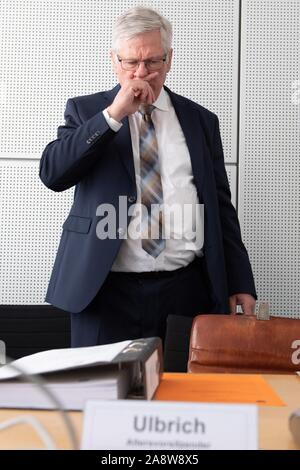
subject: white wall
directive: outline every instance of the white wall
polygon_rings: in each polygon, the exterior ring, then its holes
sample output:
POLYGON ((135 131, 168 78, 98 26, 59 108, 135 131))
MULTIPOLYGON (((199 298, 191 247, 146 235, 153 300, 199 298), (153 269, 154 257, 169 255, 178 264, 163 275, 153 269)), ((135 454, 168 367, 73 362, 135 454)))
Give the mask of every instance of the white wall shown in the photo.
POLYGON ((296 91, 293 87, 300 78, 300 0, 242 0, 242 24, 240 116, 239 151, 239 214, 243 228, 244 238, 251 257, 260 298, 269 300, 271 312, 300 318, 300 126, 300 81, 298 85, 298 104, 296 98, 296 91))

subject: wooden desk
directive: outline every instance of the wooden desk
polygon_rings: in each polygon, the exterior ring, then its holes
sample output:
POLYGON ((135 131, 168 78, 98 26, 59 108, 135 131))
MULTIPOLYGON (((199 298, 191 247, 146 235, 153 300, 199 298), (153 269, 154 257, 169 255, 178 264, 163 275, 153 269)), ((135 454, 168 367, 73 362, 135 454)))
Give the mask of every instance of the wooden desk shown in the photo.
MULTIPOLYGON (((265 375, 264 377, 278 394, 287 406, 283 407, 275 407, 263 406, 259 407, 259 445, 260 449, 269 450, 282 450, 299 449, 293 440, 288 427, 288 420, 291 413, 295 410, 300 408, 300 377, 295 375, 265 375)), ((7 419, 23 415, 32 415, 42 423, 50 433, 60 449, 70 449, 71 447, 64 425, 61 418, 57 412, 48 411, 16 410, 0 410, 0 423, 7 419)), ((0 449, 11 449, 44 448, 34 430, 25 425, 19 425, 0 432, 0 449)), ((82 412, 70 412, 69 414, 78 436, 79 442, 82 426, 82 412)))
POLYGON ((285 403, 286 407, 269 407, 265 406, 259 407, 259 445, 260 449, 269 450, 285 450, 300 449, 295 443, 289 430, 288 423, 289 417, 292 412, 300 408, 300 377, 296 375, 265 375, 264 377, 285 403))

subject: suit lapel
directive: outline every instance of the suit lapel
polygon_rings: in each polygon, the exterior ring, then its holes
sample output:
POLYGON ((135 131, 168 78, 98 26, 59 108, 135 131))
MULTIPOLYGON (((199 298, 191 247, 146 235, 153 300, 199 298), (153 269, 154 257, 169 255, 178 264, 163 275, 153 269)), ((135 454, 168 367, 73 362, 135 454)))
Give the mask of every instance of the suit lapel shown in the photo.
POLYGON ((114 144, 117 148, 118 154, 131 179, 135 182, 135 176, 134 159, 133 154, 131 137, 128 118, 127 117, 123 119, 123 125, 116 135, 114 140, 114 144))
MULTIPOLYGON (((123 125, 118 132, 117 132, 113 141, 119 157, 126 170, 130 177, 135 184, 135 173, 133 153, 132 146, 130 130, 128 116, 122 120, 123 125)), ((110 105, 113 101, 120 88, 120 85, 118 85, 108 92, 106 98, 109 102, 110 105)))
POLYGON ((168 93, 170 97, 183 132, 185 137, 190 156, 195 183, 198 190, 199 196, 202 192, 202 190, 204 171, 204 154, 206 150, 205 139, 197 110, 191 105, 190 106, 178 95, 173 93, 166 87, 164 87, 168 93))

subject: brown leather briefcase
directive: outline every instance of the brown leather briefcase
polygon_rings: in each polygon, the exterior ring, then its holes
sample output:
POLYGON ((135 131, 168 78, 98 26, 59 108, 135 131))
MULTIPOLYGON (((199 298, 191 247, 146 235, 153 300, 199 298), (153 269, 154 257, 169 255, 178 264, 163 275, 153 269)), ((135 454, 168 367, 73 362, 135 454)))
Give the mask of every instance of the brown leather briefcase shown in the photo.
POLYGON ((300 319, 293 319, 274 317, 264 321, 257 320, 255 316, 235 315, 199 315, 194 318, 191 332, 189 352, 188 371, 197 373, 210 372, 249 373, 292 373, 300 368, 300 319))

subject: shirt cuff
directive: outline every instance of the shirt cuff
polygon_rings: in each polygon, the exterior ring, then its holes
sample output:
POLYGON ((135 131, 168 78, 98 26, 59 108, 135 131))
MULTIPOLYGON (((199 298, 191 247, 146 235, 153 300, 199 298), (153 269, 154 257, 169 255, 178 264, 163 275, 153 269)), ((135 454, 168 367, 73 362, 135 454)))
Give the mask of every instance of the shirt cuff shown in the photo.
POLYGON ((107 123, 112 130, 116 132, 118 132, 122 126, 123 124, 117 121, 111 117, 110 117, 108 112, 106 108, 104 111, 103 109, 103 114, 107 123))

